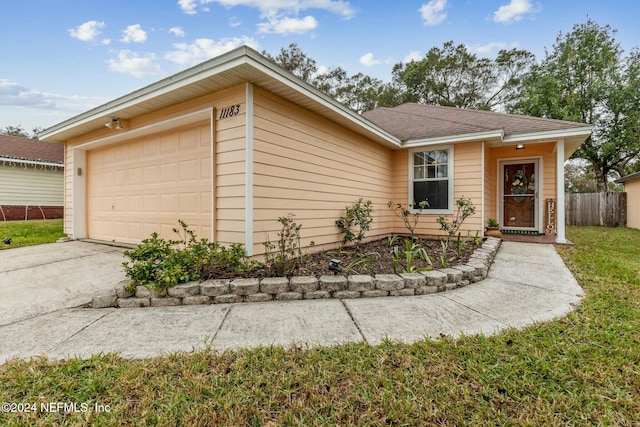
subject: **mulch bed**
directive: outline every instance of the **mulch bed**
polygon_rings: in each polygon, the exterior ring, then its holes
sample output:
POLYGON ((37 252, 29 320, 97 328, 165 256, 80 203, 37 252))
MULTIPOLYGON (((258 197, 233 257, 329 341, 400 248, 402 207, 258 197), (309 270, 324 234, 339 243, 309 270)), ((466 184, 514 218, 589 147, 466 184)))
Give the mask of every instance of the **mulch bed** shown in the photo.
MULTIPOLYGON (((330 260, 339 260, 342 271, 341 274, 394 274, 391 251, 394 247, 389 245, 388 239, 384 238, 354 246, 347 247, 308 254, 303 254, 301 263, 287 276, 318 276, 335 274, 328 267, 330 260), (370 258, 371 262, 357 264, 357 261, 363 257, 370 258)), ((458 257, 456 251, 456 242, 452 240, 448 253, 448 267, 467 263, 470 256, 477 247, 472 238, 467 241, 458 257)), ((442 268, 441 263, 442 246, 440 240, 417 237, 417 242, 423 245, 434 269, 442 268)), ((245 273, 242 277, 251 278, 261 278, 273 276, 266 268, 262 267, 249 273, 245 273)), ((395 242, 401 255, 401 261, 403 263, 402 255, 405 251, 405 243, 403 239, 399 239, 395 242)), ((429 264, 416 256, 414 264, 417 268, 428 267, 429 264)), ((396 270, 398 274, 406 271, 399 265, 396 270)), ((218 275, 216 278, 230 278, 234 276, 218 275)))

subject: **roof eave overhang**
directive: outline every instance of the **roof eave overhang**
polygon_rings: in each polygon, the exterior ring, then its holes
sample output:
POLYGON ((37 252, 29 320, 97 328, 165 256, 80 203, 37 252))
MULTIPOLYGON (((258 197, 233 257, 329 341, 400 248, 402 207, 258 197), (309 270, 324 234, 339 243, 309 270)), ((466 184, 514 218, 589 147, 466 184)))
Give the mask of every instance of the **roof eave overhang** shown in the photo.
POLYGON ((148 113, 180 102, 159 102, 162 98, 188 87, 192 88, 191 97, 203 96, 215 90, 221 90, 225 88, 223 84, 214 82, 215 78, 227 73, 233 78, 223 78, 228 88, 245 82, 251 82, 281 96, 294 95, 298 101, 305 99, 303 106, 362 135, 391 148, 399 148, 401 144, 400 140, 302 80, 285 71, 249 47, 244 46, 114 100, 53 126, 40 133, 40 139, 55 142, 62 142, 102 128, 111 117, 130 119, 126 114, 132 112, 135 107, 147 106, 148 113), (202 84, 211 78, 211 85, 202 84), (238 72, 232 76, 234 71, 238 72))
POLYGON ((592 124, 583 126, 550 131, 533 132, 511 135, 506 135, 502 129, 481 132, 420 139, 408 140, 403 143, 403 147, 407 148, 434 145, 442 145, 482 141, 487 142, 489 146, 504 146, 515 145, 523 143, 538 143, 561 140, 565 140, 565 156, 567 160, 577 149, 591 134, 593 128, 592 124))
POLYGON ((489 140, 494 141, 500 141, 504 139, 504 132, 501 128, 496 130, 493 130, 480 132, 437 137, 429 138, 424 138, 408 140, 403 143, 403 147, 406 148, 435 145, 441 145, 461 143, 466 142, 485 141, 489 140))

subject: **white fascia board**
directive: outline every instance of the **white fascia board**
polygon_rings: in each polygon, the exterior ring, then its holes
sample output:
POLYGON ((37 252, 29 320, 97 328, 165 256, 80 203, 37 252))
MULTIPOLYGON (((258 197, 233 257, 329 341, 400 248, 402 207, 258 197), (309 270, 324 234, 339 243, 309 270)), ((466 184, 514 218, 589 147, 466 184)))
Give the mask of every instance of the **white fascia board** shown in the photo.
POLYGON ((55 167, 64 168, 64 164, 60 163, 44 161, 32 160, 19 159, 8 157, 4 157, 0 156, 0 161, 3 162, 16 163, 28 165, 38 165, 42 166, 55 167))
POLYGON ((584 137, 585 140, 591 133, 594 126, 591 125, 587 125, 577 128, 572 128, 560 130, 546 131, 512 135, 508 136, 503 139, 503 144, 513 144, 536 140, 546 140, 563 139, 575 137, 584 137))
POLYGON ((123 96, 58 124, 46 129, 38 135, 40 139, 45 140, 53 137, 57 134, 72 128, 89 122, 99 117, 117 115, 119 111, 175 90, 202 79, 246 63, 245 51, 241 48, 193 67, 123 96))
POLYGON ((502 140, 504 137, 504 132, 501 128, 496 130, 493 130, 480 132, 456 135, 410 140, 403 143, 403 148, 414 147, 447 144, 452 144, 464 142, 481 141, 491 139, 497 139, 502 140))

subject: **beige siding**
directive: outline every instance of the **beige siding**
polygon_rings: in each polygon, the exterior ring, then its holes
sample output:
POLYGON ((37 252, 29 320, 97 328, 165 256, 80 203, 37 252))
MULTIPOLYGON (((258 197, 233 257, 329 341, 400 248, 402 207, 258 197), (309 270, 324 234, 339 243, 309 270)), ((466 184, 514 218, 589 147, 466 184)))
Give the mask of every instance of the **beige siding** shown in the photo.
POLYGON ((74 212, 72 200, 73 196, 73 175, 74 171, 73 152, 71 144, 65 144, 65 158, 64 181, 64 231, 68 236, 73 237, 73 212, 74 212))
MULTIPOLYGON (((441 215, 452 221, 456 212, 455 201, 462 197, 471 199, 476 209, 476 214, 465 221, 461 230, 464 236, 467 232, 473 235, 482 229, 481 209, 483 201, 482 184, 482 164, 481 160, 482 150, 481 142, 455 144, 453 148, 454 174, 453 179, 453 199, 454 209, 452 215, 441 215)), ((406 206, 408 202, 409 174, 409 155, 406 150, 396 156, 394 163, 395 168, 394 175, 394 203, 401 203, 406 206)), ((436 221, 440 214, 420 214, 419 224, 415 231, 419 234, 430 235, 444 235, 436 221)), ((394 233, 409 233, 402 221, 396 220, 394 224, 395 228, 394 233)), ((436 149, 439 147, 427 147, 426 149, 436 149)))
POLYGON ((627 227, 640 229, 640 178, 635 178, 637 179, 630 180, 624 183, 624 189, 627 194, 627 227))
POLYGON ((0 162, 0 205, 28 205, 51 206, 63 206, 63 182, 64 176, 62 167, 53 167, 15 163, 12 164, 0 162))
POLYGON ((484 222, 483 226, 485 226, 489 219, 497 219, 498 215, 495 202, 497 193, 496 182, 495 168, 492 167, 493 163, 491 156, 490 149, 485 143, 484 148, 484 194, 483 198, 484 204, 484 222))
POLYGON ((254 167, 253 172, 254 194, 254 254, 262 253, 266 233, 274 241, 279 225, 277 218, 293 212, 295 221, 302 226, 302 246, 308 246, 312 240, 320 248, 340 242, 342 237, 334 222, 342 215, 344 208, 361 198, 372 200, 374 208, 372 228, 367 235, 371 237, 386 235, 392 231, 392 216, 386 205, 392 194, 392 152, 267 92, 256 88, 254 95, 254 167))
POLYGON ((245 243, 245 201, 246 137, 246 106, 245 85, 218 93, 216 97, 215 138, 215 168, 216 172, 215 183, 215 238, 217 242, 227 246, 231 243, 245 243), (236 104, 240 105, 239 114, 229 118, 219 119, 220 114, 218 110, 236 104))
MULTIPOLYGON (((213 107, 217 113, 219 109, 232 105, 241 104, 240 115, 220 120, 215 115, 214 132, 215 149, 214 154, 215 163, 214 168, 217 172, 215 179, 216 214, 220 214, 221 219, 214 224, 216 240, 223 243, 244 242, 244 157, 245 135, 244 129, 245 119, 245 85, 241 85, 148 114, 126 120, 125 132, 150 126, 157 123, 213 107), (223 215, 230 207, 232 215, 223 215)), ((64 183, 65 187, 64 199, 65 207, 65 232, 72 236, 74 216, 79 214, 73 211, 73 184, 75 169, 73 159, 74 147, 113 135, 113 130, 105 128, 66 142, 65 162, 66 166, 64 183)), ((196 216, 207 216, 209 222, 205 225, 203 219, 195 219, 199 237, 210 237, 210 214, 203 211, 196 216)), ((164 235, 172 232, 167 226, 153 221, 148 221, 142 228, 142 234, 156 230, 164 235)), ((202 148, 198 173, 202 173, 205 164, 210 162, 210 148, 202 148)), ((206 139, 208 145, 210 138, 210 125, 207 121, 200 130, 202 141, 206 139)), ((210 186, 198 204, 210 206, 210 186)), ((92 150, 87 151, 87 161, 91 161, 94 168, 97 154, 101 149, 96 149, 92 158, 92 150)), ((94 198, 93 205, 89 206, 90 194, 87 198, 87 210, 104 203, 94 198)), ((175 201, 184 205, 196 202, 183 196, 175 201)), ((156 205, 160 209, 160 198, 155 205, 151 196, 146 198, 149 209, 156 205)), ((162 174, 158 166, 157 170, 160 181, 164 172, 171 173, 171 166, 165 165, 162 174)), ((105 187, 105 195, 108 199, 116 196, 105 187)), ((205 192, 205 183, 200 183, 197 192, 205 192)), ((153 175, 153 165, 148 165, 147 176, 153 175)), ((165 207, 172 203, 166 195, 163 200, 165 207)), ((142 138, 161 138, 160 135, 148 135, 142 138)), ((123 225, 114 223, 113 230, 119 227, 122 231, 123 225)), ((135 144, 135 140, 123 143, 127 145, 135 144)), ((183 166, 182 173, 190 173, 196 170, 186 171, 183 166)), ((183 214, 179 218, 189 222, 183 214)), ((170 132, 181 133, 180 128, 170 132)), ((88 212, 83 212, 79 215, 88 216, 88 212)), ((161 141, 156 149, 161 150, 161 141)), ((177 227, 177 217, 173 225, 177 227)), ((112 205, 105 204, 101 209, 112 205)), ((151 182, 146 183, 152 185, 159 185, 151 182)), ((103 236, 110 234, 105 231, 103 236)), ((167 158, 171 157, 167 152, 167 158)))

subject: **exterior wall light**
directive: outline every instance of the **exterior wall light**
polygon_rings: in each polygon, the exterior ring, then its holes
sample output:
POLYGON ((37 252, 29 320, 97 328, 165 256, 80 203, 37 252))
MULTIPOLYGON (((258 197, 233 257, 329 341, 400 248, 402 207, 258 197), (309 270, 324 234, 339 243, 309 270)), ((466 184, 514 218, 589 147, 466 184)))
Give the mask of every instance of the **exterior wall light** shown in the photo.
POLYGON ((117 130, 123 129, 122 124, 120 118, 113 117, 110 121, 105 124, 106 127, 110 129, 114 129, 115 128, 117 130))
POLYGON ((517 149, 515 150, 518 150, 525 149, 526 145, 524 144, 517 144, 515 148, 517 149))

